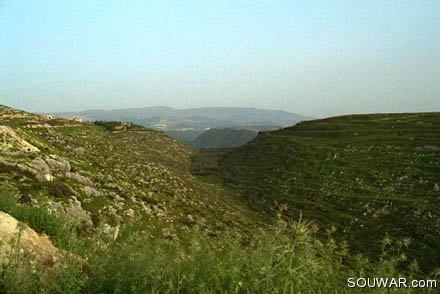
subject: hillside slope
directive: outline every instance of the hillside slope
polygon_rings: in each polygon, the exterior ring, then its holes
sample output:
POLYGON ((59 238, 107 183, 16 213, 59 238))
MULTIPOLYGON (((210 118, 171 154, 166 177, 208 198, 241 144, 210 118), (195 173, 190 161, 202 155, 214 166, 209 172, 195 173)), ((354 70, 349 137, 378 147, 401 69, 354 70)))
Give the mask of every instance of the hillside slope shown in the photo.
MULTIPOLYGON (((79 123, 72 121, 35 115, 0 105, 0 208, 2 219, 0 230, 0 293, 309 293, 350 292, 346 285, 348 277, 408 276, 426 278, 426 272, 420 272, 416 264, 404 262, 403 252, 394 252, 394 246, 403 247, 397 242, 387 242, 382 251, 384 258, 370 262, 348 250, 344 243, 334 242, 333 229, 317 239, 318 226, 303 218, 291 219, 295 210, 277 218, 273 226, 264 222, 260 212, 272 212, 270 205, 265 206, 263 201, 257 203, 259 210, 250 210, 232 189, 221 185, 216 177, 198 178, 189 173, 190 168, 202 175, 207 168, 209 174, 223 166, 226 179, 229 162, 219 160, 229 153, 231 157, 254 145, 255 159, 260 159, 258 153, 268 149, 260 143, 237 149, 209 149, 197 162, 194 150, 180 144, 161 133, 128 123, 114 122, 79 123), (206 161, 216 161, 213 165, 205 166, 206 161)), ((264 160, 255 163, 255 170, 247 170, 242 153, 238 159, 235 172, 242 184, 251 184, 246 191, 282 191, 275 180, 272 187, 262 187, 268 183, 256 183, 251 173, 275 162, 273 155, 281 152, 264 154, 264 160)), ((436 145, 428 145, 422 150, 434 150, 436 145)), ((285 211, 284 202, 279 202, 278 207, 285 211)), ((237 181, 230 181, 231 186, 237 189, 237 181)), ((430 272, 428 277, 437 278, 436 272, 430 272)), ((242 186, 239 192, 245 194, 245 190, 242 186)), ((313 220, 316 214, 308 213, 313 220)), ((274 195, 266 195, 269 200, 274 195)))
MULTIPOLYGON (((335 225, 341 238, 347 240, 353 249, 375 256, 380 252, 381 242, 388 234, 392 239, 411 238, 411 258, 416 258, 426 268, 438 267, 440 263, 440 158, 440 113, 422 113, 418 114, 388 114, 344 116, 300 123, 293 127, 277 131, 259 133, 257 138, 246 145, 227 153, 220 162, 218 174, 227 185, 237 190, 253 209, 265 214, 268 220, 281 210, 286 215, 295 219, 301 214, 307 218, 317 220, 322 227, 327 228, 335 225)), ((211 155, 203 157, 207 162, 216 156, 211 155)), ((198 173, 203 174, 199 167, 198 173)))
POLYGON ((191 145, 198 149, 205 148, 221 148, 238 147, 243 145, 256 137, 258 132, 245 129, 235 129, 227 128, 225 129, 211 129, 205 132, 200 135, 193 141, 191 145))
POLYGON ((16 195, 22 203, 46 207, 51 212, 64 215, 77 222, 79 227, 87 234, 98 232, 106 232, 110 234, 121 226, 137 223, 149 223, 145 229, 149 232, 172 238, 185 234, 194 229, 199 229, 212 236, 225 231, 232 231, 244 234, 254 228, 255 219, 245 206, 235 199, 231 193, 222 189, 200 181, 189 173, 190 160, 193 150, 158 132, 134 125, 114 122, 97 125, 44 117, 0 106, 0 181, 10 193, 16 195))

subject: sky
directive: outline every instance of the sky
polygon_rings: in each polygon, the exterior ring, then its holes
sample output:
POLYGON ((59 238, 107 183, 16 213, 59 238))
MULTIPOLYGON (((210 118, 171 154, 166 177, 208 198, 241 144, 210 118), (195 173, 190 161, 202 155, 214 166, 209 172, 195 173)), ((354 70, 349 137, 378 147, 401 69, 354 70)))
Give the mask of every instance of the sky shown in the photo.
POLYGON ((427 0, 305 1, 223 1, 219 0, 177 1, 47 0, 0 0, 0 104, 34 112, 55 112, 156 106, 160 105, 181 108, 216 106, 233 106, 278 109, 315 117, 321 117, 357 113, 440 111, 440 0, 427 0))

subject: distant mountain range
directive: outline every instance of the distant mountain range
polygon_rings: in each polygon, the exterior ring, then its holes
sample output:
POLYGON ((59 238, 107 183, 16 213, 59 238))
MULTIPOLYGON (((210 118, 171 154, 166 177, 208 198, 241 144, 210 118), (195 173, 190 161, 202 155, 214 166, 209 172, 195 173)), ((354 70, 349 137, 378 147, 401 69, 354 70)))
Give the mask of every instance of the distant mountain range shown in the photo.
MULTIPOLYGON (((226 141, 220 142, 221 140, 212 138, 213 133, 210 134, 211 141, 207 146, 200 143, 206 141, 206 137, 201 139, 196 143, 193 142, 204 132, 211 129, 244 129, 256 132, 266 130, 271 130, 294 125, 298 122, 311 119, 301 115, 279 110, 270 110, 253 108, 231 107, 212 107, 185 109, 177 109, 161 106, 155 107, 138 108, 107 110, 88 110, 80 112, 58 113, 54 114, 58 116, 71 119, 77 116, 81 117, 85 121, 94 121, 98 120, 111 121, 129 121, 139 125, 163 131, 172 137, 187 144, 195 146, 199 148, 204 148, 216 141, 215 146, 232 147, 227 143, 235 140, 229 136, 226 141)), ((225 132, 221 132, 224 139, 225 132)), ((237 131, 232 133, 228 132, 230 136, 237 131)), ((220 134, 217 130, 214 134, 220 134)), ((246 136, 252 138, 256 136, 246 136)), ((232 146, 237 146, 235 142, 232 146)))
POLYGON ((230 107, 214 107, 183 109, 181 110, 168 107, 159 106, 154 107, 108 110, 88 110, 80 112, 56 113, 59 117, 72 118, 79 115, 85 121, 104 120, 131 121, 136 124, 163 130, 186 130, 190 129, 199 130, 203 130, 211 128, 246 127, 263 126, 261 125, 283 127, 293 125, 301 121, 311 119, 301 115, 279 110, 269 110, 252 108, 230 107))

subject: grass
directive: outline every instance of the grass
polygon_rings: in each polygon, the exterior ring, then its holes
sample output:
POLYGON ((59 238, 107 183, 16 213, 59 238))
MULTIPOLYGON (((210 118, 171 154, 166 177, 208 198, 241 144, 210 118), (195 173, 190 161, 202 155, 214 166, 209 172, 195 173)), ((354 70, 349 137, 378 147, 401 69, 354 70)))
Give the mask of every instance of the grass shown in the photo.
POLYGON ((350 247, 374 258, 378 257, 381 249, 378 242, 383 235, 389 234, 394 238, 412 237, 414 241, 409 249, 410 254, 421 262, 421 267, 428 273, 440 265, 440 255, 437 249, 440 242, 440 216, 437 208, 440 204, 440 193, 433 188, 440 180, 440 113, 423 113, 419 114, 387 114, 344 116, 301 123, 293 127, 271 132, 264 132, 248 144, 233 151, 206 151, 195 157, 197 174, 207 173, 211 174, 215 171, 224 184, 237 191, 251 208, 270 219, 274 220, 280 204, 289 207, 283 214, 294 219, 301 213, 307 218, 317 220, 321 227, 327 228, 333 225, 337 227, 339 239, 348 241, 350 247))
POLYGON ((0 292, 17 293, 278 293, 352 292, 347 286, 347 277, 438 277, 435 271, 438 243, 438 198, 432 186, 439 178, 438 120, 436 114, 353 116, 303 123, 293 128, 262 134, 244 148, 206 152, 199 160, 189 161, 194 151, 157 132, 134 128, 113 129, 121 123, 111 123, 108 127, 90 124, 70 124, 66 120, 54 121, 52 127, 27 128, 29 121, 46 121, 36 116, 4 109, 0 105, 1 121, 20 131, 21 135, 40 148, 42 152, 30 155, 1 153, 9 162, 29 164, 31 160, 54 154, 70 162, 74 172, 89 179, 99 195, 89 195, 84 191, 85 184, 56 170, 54 182, 42 183, 13 164, 0 165, 1 180, 7 182, 7 187, 0 190, 0 208, 41 233, 46 233, 65 254, 65 258, 53 267, 33 265, 16 250, 11 252, 11 262, 2 266, 0 277, 0 292), (89 234, 81 234, 74 223, 46 212, 45 206, 49 200, 66 205, 71 197, 69 187, 75 192, 75 196, 92 216, 95 227, 89 234), (100 225, 111 225, 110 229, 120 228, 117 238, 100 230, 100 225), (207 166, 209 177, 202 179, 190 174, 190 166, 202 175, 207 166), (133 209, 135 217, 127 216, 128 209, 133 209))
POLYGON ((6 212, 14 217, 19 221, 27 224, 37 232, 41 234, 47 234, 54 242, 57 247, 71 251, 74 249, 75 253, 81 253, 81 249, 84 245, 83 242, 78 235, 76 226, 68 221, 67 219, 50 214, 46 208, 37 206, 33 206, 18 203, 18 197, 16 197, 4 186, 0 186, 0 211, 6 212))
MULTIPOLYGON (((143 225, 127 226, 122 228, 117 240, 109 239, 101 239, 97 242, 88 243, 80 258, 68 254, 59 265, 52 267, 34 265, 30 266, 17 251, 11 252, 17 257, 8 264, 2 266, 0 278, 0 292, 5 293, 328 293, 333 292, 344 293, 354 291, 346 285, 349 277, 402 277, 412 278, 417 277, 420 273, 415 261, 404 272, 398 266, 405 262, 404 252, 411 240, 394 240, 387 236, 382 243, 382 256, 379 262, 371 262, 365 256, 351 254, 345 244, 336 242, 333 237, 334 230, 327 230, 324 241, 317 238, 317 227, 315 223, 303 220, 289 221, 279 216, 277 226, 262 230, 253 236, 249 243, 244 244, 234 235, 224 235, 221 239, 208 237, 203 231, 195 230, 185 238, 175 240, 157 237, 139 229, 143 225), (398 255, 387 250, 395 244, 399 247, 398 255)), ((9 210, 19 219, 27 219, 29 208, 17 209, 18 204, 9 204, 9 210)), ((55 239, 62 239, 62 232, 56 222, 50 222, 45 227, 54 227, 51 237, 55 239)), ((411 289, 400 289, 402 293, 412 293, 411 289)), ((431 293, 431 288, 421 292, 431 293)), ((2 199, 8 194, 3 190, 2 199)), ((29 224, 36 224, 31 218, 29 224)))

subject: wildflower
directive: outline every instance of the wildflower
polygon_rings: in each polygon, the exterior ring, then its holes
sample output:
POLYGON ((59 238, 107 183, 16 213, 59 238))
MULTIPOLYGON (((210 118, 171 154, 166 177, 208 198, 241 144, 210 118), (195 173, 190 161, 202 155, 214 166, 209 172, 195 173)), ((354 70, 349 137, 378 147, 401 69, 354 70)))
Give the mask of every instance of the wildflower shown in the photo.
POLYGON ((389 236, 388 233, 382 240, 382 242, 383 246, 387 246, 392 244, 392 240, 389 236))
POLYGON ((411 243, 411 238, 407 237, 409 238, 403 238, 402 242, 404 247, 408 248, 411 243))
POLYGON ((406 254, 402 253, 400 256, 400 260, 402 261, 406 261, 407 259, 407 258, 406 254))

